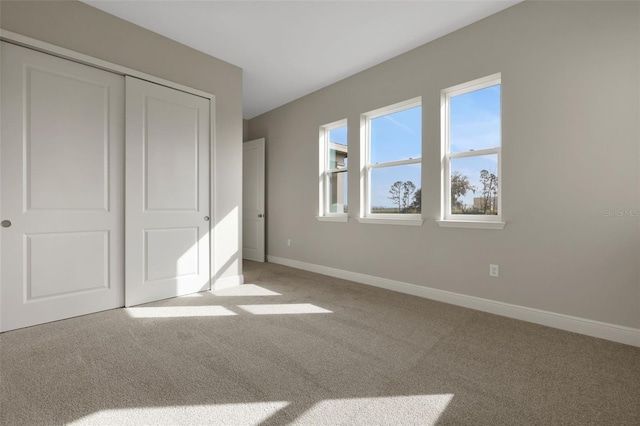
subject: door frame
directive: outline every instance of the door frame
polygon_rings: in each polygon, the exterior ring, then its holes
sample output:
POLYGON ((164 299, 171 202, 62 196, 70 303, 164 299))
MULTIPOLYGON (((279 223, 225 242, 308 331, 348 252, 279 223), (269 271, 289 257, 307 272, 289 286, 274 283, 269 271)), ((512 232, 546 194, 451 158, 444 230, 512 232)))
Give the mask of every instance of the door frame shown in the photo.
POLYGON ((216 208, 215 174, 216 128, 216 98, 213 94, 132 69, 91 56, 0 28, 0 40, 61 58, 124 76, 130 76, 208 99, 210 107, 209 145, 210 201, 209 209, 210 213, 209 229, 210 263, 210 288, 214 288, 217 269, 215 259, 215 227, 217 223, 216 208))

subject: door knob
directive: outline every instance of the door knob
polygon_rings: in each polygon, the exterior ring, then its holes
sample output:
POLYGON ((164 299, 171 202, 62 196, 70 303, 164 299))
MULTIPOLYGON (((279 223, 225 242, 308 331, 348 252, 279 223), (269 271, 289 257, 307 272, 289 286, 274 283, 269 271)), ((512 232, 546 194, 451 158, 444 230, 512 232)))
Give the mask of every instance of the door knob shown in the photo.
POLYGON ((0 222, 0 225, 5 228, 11 227, 12 224, 11 221, 7 220, 2 220, 4 221, 0 222))
POLYGON ((205 216, 204 219, 205 221, 209 221, 210 220, 209 216, 205 216))

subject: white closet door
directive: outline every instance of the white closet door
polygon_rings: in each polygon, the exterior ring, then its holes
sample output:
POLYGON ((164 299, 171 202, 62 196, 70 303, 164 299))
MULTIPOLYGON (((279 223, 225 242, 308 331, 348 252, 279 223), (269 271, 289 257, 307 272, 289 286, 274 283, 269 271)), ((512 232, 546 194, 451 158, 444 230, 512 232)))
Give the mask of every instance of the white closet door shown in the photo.
POLYGON ((0 230, 0 330, 5 331, 122 306, 124 301, 123 275, 124 221, 123 195, 124 119, 124 77, 38 52, 2 42, 0 87, 2 116, 1 125, 0 219, 3 226, 0 230))
POLYGON ((131 77, 126 77, 126 295, 125 305, 129 306, 210 289, 209 222, 209 181, 210 109, 209 100, 131 77))

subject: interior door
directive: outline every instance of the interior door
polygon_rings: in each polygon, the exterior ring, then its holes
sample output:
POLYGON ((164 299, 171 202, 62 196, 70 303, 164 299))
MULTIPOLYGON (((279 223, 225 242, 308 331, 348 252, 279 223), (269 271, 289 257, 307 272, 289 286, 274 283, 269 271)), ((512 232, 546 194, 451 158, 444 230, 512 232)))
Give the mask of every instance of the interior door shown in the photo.
POLYGON ((123 275, 124 223, 123 193, 124 121, 124 77, 21 47, 1 42, 1 89, 0 202, 0 278, 0 332, 122 306, 124 301, 123 275))
POLYGON ((265 138, 243 143, 243 258, 260 262, 265 262, 265 155, 265 138))
POLYGON ((131 77, 126 78, 126 306, 130 306, 210 289, 210 262, 209 247, 210 223, 209 219, 210 203, 209 187, 210 171, 210 100, 131 77))

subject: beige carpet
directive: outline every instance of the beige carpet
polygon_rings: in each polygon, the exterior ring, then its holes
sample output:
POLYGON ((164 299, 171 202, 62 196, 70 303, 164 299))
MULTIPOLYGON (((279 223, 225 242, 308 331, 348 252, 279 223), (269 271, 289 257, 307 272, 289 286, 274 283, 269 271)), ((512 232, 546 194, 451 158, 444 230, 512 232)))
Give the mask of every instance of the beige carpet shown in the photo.
POLYGON ((114 310, 2 334, 0 338, 0 423, 4 425, 144 425, 252 424, 377 425, 640 425, 640 349, 279 266, 244 262, 247 286, 163 301, 135 308, 114 310))

